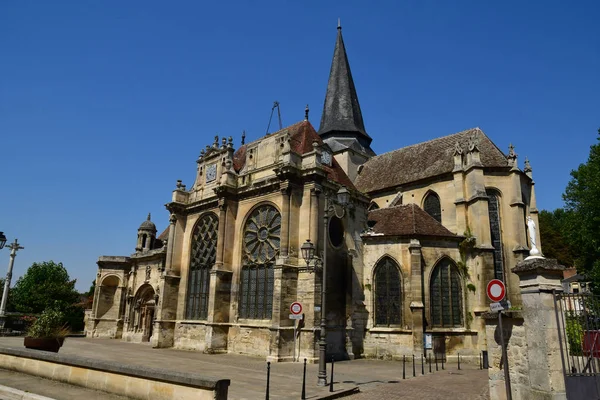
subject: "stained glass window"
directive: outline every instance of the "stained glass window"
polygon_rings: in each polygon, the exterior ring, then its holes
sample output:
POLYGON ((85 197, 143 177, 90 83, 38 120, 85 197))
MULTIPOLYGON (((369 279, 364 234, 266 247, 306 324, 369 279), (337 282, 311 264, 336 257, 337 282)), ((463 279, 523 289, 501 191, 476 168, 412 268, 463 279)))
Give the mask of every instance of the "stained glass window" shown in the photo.
POLYGON ((280 247, 281 215, 273 206, 265 205, 254 210, 248 219, 244 230, 243 249, 243 265, 241 275, 240 288, 239 317, 253 319, 270 319, 272 315, 272 302, 274 282, 274 273, 273 266, 280 247))
POLYGON ((499 199, 497 194, 493 191, 487 190, 486 192, 488 196, 488 207, 490 227, 492 245, 494 248, 493 254, 494 270, 494 277, 497 279, 504 280, 504 271, 503 252, 501 236, 501 227, 499 209, 499 199))
POLYGON ((206 319, 208 310, 209 286, 209 273, 216 260, 216 253, 218 233, 218 217, 214 214, 210 213, 200 218, 193 230, 191 247, 190 264, 188 279, 188 292, 186 310, 186 319, 206 319))
POLYGON ((440 200, 437 194, 432 192, 427 195, 424 201, 424 211, 425 211, 439 222, 441 223, 442 221, 440 200))
POLYGON ((463 325, 462 292, 461 277, 455 265, 449 259, 444 259, 435 267, 431 278, 430 287, 430 297, 431 319, 433 327, 459 327, 463 325))
POLYGON ((376 266, 374 275, 375 285, 375 325, 380 326, 401 325, 401 282, 399 268, 397 264, 389 258, 385 256, 376 266))

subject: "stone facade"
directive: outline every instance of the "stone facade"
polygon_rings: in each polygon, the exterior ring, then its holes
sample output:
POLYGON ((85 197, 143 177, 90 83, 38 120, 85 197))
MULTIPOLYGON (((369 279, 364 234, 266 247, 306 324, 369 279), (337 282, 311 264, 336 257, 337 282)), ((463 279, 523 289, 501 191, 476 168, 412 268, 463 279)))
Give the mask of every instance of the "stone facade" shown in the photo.
POLYGON ((189 189, 179 181, 166 208, 170 212, 169 227, 156 238, 156 228, 149 218, 139 227, 136 252, 128 257, 100 257, 96 292, 87 335, 149 342, 155 347, 171 347, 208 352, 226 352, 261 356, 274 361, 289 361, 296 357, 317 360, 323 272, 319 267, 305 265, 300 247, 309 239, 326 266, 326 293, 327 349, 329 356, 391 358, 424 352, 424 335, 432 334, 437 352, 477 355, 488 344, 482 314, 489 308, 484 285, 493 277, 505 278, 512 303, 519 304, 518 278, 510 272, 528 250, 525 215, 537 216, 531 169, 520 170, 512 146, 507 156, 477 128, 376 156, 370 148, 371 139, 365 130, 344 47, 340 29, 319 133, 305 120, 234 149, 233 138, 216 138, 199 153, 195 181, 189 189), (291 302, 302 302, 304 319, 297 325, 289 318, 291 302), (333 199, 344 192, 350 197, 343 208, 333 199))

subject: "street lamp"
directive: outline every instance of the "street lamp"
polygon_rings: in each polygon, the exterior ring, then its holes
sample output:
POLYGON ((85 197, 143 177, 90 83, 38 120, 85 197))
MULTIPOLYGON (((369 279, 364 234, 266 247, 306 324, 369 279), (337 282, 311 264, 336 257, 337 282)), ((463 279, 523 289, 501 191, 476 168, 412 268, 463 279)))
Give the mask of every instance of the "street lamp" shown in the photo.
POLYGON ((4 232, 0 232, 0 251, 5 246, 7 239, 7 238, 4 234, 4 232))
POLYGON ((315 246, 308 238, 301 248, 301 252, 307 266, 310 271, 322 268, 321 299, 321 315, 320 328, 319 353, 318 386, 327 386, 326 361, 326 348, 327 346, 326 337, 326 268, 328 225, 330 214, 338 218, 342 218, 345 214, 345 210, 349 202, 349 193, 347 189, 342 187, 337 193, 337 200, 329 195, 325 194, 325 202, 323 236, 323 242, 322 257, 315 256, 315 246), (341 215, 337 215, 336 206, 340 207, 342 211, 341 215), (310 264, 313 263, 312 270, 310 264))

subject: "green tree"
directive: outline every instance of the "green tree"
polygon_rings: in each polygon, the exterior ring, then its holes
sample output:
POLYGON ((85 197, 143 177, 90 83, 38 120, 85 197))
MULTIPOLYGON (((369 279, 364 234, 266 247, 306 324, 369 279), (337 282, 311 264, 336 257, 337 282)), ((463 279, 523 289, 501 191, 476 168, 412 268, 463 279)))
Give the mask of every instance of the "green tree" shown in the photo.
MULTIPOLYGON (((571 179, 563 196, 569 217, 566 223, 567 238, 575 254, 575 265, 579 272, 585 273, 592 282, 594 291, 600 291, 600 239, 598 235, 600 231, 600 142, 590 146, 590 153, 587 161, 571 172, 571 179)), ((597 130, 600 136, 600 129, 597 130)))
POLYGON ((574 261, 572 249, 567 239, 567 228, 569 215, 571 214, 560 208, 553 211, 542 210, 539 214, 540 235, 543 247, 544 255, 549 258, 557 259, 559 263, 567 267, 574 267, 574 261))
POLYGON ((75 280, 71 280, 62 263, 56 263, 52 261, 33 264, 21 278, 19 278, 11 292, 11 300, 12 306, 17 312, 38 314, 47 309, 52 308, 61 311, 65 316, 65 321, 74 332, 83 329, 83 309, 80 305, 80 295, 75 289, 75 280))

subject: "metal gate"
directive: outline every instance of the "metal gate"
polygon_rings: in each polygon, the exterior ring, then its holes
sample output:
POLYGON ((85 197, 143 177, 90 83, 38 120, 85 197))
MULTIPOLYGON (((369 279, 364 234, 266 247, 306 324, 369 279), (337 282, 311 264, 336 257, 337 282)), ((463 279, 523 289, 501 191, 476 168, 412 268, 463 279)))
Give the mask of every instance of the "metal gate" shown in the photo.
POLYGON ((589 294, 571 294, 555 293, 554 300, 562 364, 565 381, 567 400, 587 399, 592 400, 600 400, 600 297, 589 294))

